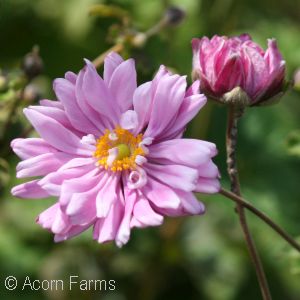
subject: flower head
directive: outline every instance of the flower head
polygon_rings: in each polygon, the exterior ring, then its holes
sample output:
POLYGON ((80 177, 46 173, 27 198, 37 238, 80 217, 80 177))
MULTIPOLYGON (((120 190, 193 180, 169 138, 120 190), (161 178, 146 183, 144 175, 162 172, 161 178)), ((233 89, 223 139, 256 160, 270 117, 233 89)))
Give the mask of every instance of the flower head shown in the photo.
POLYGON ((197 113, 206 101, 205 95, 199 94, 199 84, 197 80, 186 92, 186 77, 177 75, 172 75, 162 66, 153 80, 137 87, 134 61, 130 59, 125 61, 115 53, 110 53, 105 60, 103 80, 97 73, 92 63, 86 60, 86 65, 77 75, 68 71, 64 78, 54 80, 54 88, 58 101, 42 100, 39 106, 31 106, 23 111, 40 136, 40 138, 15 139, 11 144, 14 151, 23 161, 17 165, 17 178, 36 176, 38 178, 12 188, 13 195, 24 198, 41 198, 54 196, 58 198, 57 202, 38 216, 37 223, 55 234, 55 242, 74 237, 93 225, 93 237, 99 242, 114 240, 119 247, 128 241, 131 228, 161 225, 165 216, 175 216, 201 214, 205 211, 203 204, 196 199, 192 192, 216 193, 219 189, 218 170, 212 161, 217 152, 214 144, 199 140, 181 138, 186 125, 197 113))
POLYGON ((214 36, 211 40, 206 37, 199 39, 192 39, 193 57, 193 77, 201 79, 201 89, 208 95, 218 100, 223 100, 223 95, 238 87, 249 96, 247 100, 249 105, 255 105, 265 101, 280 93, 283 89, 285 72, 285 63, 277 47, 275 39, 268 39, 268 47, 266 51, 253 41, 249 35, 244 34, 237 37, 226 37, 214 36))

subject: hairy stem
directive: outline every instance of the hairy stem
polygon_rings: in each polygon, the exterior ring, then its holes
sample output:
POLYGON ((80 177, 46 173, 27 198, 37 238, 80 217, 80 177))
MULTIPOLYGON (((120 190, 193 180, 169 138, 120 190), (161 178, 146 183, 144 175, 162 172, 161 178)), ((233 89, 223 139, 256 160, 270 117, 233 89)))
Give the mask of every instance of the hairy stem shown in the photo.
POLYGON ((243 198, 233 193, 222 188, 220 191, 220 194, 233 201, 236 203, 240 204, 245 208, 246 208, 253 213, 268 225, 275 231, 286 241, 294 248, 298 251, 300 252, 300 244, 299 244, 283 229, 264 213, 255 207, 250 203, 243 198))
MULTIPOLYGON (((231 190, 235 195, 241 196, 240 185, 238 173, 236 156, 237 138, 238 129, 237 128, 238 119, 242 116, 243 112, 242 108, 231 105, 229 109, 227 128, 226 138, 227 154, 227 169, 231 184, 231 190)), ((264 270, 249 229, 246 218, 244 207, 241 203, 237 203, 236 207, 236 211, 238 214, 240 222, 248 250, 255 268, 263 299, 266 300, 272 300, 264 270)))

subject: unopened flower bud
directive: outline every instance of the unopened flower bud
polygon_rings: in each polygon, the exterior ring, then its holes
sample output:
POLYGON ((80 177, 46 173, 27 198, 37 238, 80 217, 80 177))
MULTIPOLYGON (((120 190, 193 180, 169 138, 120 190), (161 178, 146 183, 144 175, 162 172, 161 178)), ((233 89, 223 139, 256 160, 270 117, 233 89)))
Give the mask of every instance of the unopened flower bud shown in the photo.
POLYGON ((169 25, 176 25, 180 24, 183 20, 185 16, 185 11, 182 9, 176 6, 172 6, 168 8, 165 14, 165 16, 166 20, 169 25))
MULTIPOLYGON (((200 79, 201 85, 201 89, 206 95, 223 102, 224 98, 228 98, 227 93, 236 92, 235 88, 240 87, 248 97, 244 97, 249 102, 249 106, 261 105, 271 103, 270 99, 279 98, 285 90, 285 63, 274 39, 268 39, 268 46, 266 50, 262 49, 258 44, 253 41, 249 35, 244 34, 242 35, 233 37, 215 36, 210 39, 206 37, 192 40, 193 56, 193 79, 200 79)), ((241 91, 238 91, 239 96, 241 91)))
POLYGON ((41 96, 41 92, 37 85, 35 84, 30 84, 26 86, 24 90, 24 100, 31 103, 37 101, 41 96))
POLYGON ((138 48, 141 47, 143 47, 145 43, 147 40, 147 35, 144 33, 138 33, 133 37, 132 41, 132 45, 138 48))
POLYGON ((22 64, 22 68, 24 72, 29 79, 31 79, 37 76, 42 73, 43 67, 43 62, 40 56, 39 55, 39 48, 36 46, 35 46, 32 51, 25 56, 22 64))

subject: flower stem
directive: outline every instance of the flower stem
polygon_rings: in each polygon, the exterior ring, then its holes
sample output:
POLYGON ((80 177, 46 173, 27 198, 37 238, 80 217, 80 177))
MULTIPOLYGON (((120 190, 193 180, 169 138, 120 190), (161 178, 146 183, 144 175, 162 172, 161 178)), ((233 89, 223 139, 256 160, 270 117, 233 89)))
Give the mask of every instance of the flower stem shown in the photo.
MULTIPOLYGON (((239 107, 240 106, 231 105, 229 109, 227 128, 226 136, 227 160, 227 169, 231 184, 231 190, 235 195, 241 196, 240 185, 238 173, 236 155, 237 139, 237 135, 238 131, 237 124, 239 119, 243 113, 243 108, 239 107)), ((269 289, 268 284, 262 264, 250 232, 247 222, 244 207, 241 203, 237 203, 236 207, 236 211, 238 214, 240 222, 248 250, 255 268, 263 299, 266 300, 271 300, 272 298, 269 289)))
POLYGON ((229 199, 233 201, 242 205, 257 216, 267 224, 275 231, 294 248, 299 252, 300 252, 300 244, 299 244, 283 229, 277 224, 269 217, 250 203, 243 198, 229 191, 222 188, 219 193, 229 199))
POLYGON ((124 44, 122 43, 117 43, 106 51, 102 53, 97 57, 93 60, 93 63, 96 68, 99 68, 103 63, 106 56, 111 52, 121 52, 123 50, 124 46, 124 44))

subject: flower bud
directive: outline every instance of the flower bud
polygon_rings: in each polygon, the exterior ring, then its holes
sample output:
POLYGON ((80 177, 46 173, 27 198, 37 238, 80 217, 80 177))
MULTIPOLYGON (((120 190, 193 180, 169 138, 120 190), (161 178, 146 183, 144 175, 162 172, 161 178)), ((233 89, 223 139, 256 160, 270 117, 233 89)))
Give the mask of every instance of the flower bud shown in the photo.
POLYGON ((182 9, 176 6, 172 6, 168 8, 165 14, 165 16, 167 24, 172 25, 177 25, 181 23, 185 17, 185 11, 182 9))
POLYGON ((147 35, 144 33, 140 32, 136 34, 133 38, 131 42, 133 46, 137 47, 138 48, 143 47, 145 44, 147 40, 147 35))
POLYGON ((36 84, 31 83, 25 87, 23 97, 25 101, 32 103, 40 99, 41 95, 41 92, 39 88, 36 84))
POLYGON ((29 79, 32 79, 42 73, 43 69, 43 62, 40 56, 39 55, 39 48, 36 46, 35 46, 30 53, 29 53, 25 56, 22 64, 22 68, 24 72, 29 79))
POLYGON ((284 90, 285 84, 285 63, 277 47, 275 39, 268 39, 268 47, 266 51, 253 41, 249 35, 244 34, 239 36, 230 38, 226 37, 214 36, 211 40, 206 37, 192 40, 193 56, 193 79, 200 79, 202 91, 207 95, 221 102, 228 102, 228 97, 233 101, 232 94, 238 97, 236 101, 241 101, 241 96, 249 106, 260 105, 265 104, 270 99, 277 95, 281 95, 284 90), (236 90, 237 87, 241 88, 236 90))

